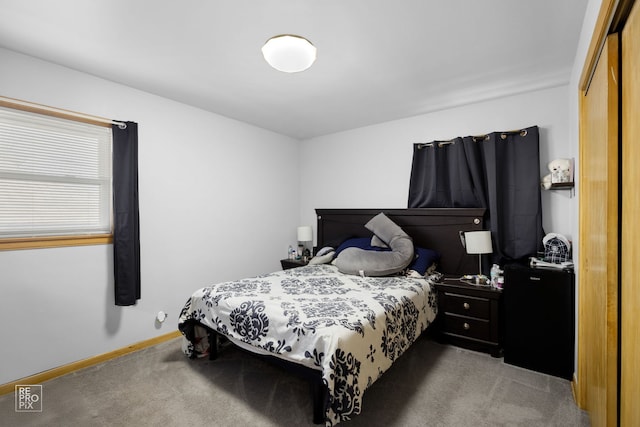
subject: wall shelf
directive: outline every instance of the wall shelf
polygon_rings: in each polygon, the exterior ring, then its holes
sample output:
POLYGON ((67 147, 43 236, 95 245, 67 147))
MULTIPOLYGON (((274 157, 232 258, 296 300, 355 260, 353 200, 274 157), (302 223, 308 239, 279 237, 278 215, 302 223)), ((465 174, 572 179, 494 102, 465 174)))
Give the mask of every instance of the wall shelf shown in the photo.
POLYGON ((570 192, 570 197, 573 197, 575 184, 574 182, 567 182, 565 183, 552 183, 550 187, 549 188, 545 188, 544 184, 541 183, 541 185, 542 189, 546 191, 555 190, 569 190, 570 192))
POLYGON ((570 190, 574 188, 574 182, 566 182, 564 183, 552 183, 550 188, 549 189, 551 190, 568 189, 570 190))

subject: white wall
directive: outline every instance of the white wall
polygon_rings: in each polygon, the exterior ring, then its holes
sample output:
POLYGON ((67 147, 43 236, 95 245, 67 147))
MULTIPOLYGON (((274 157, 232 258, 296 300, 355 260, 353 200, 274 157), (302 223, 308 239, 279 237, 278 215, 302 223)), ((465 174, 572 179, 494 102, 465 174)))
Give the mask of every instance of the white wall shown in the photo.
MULTIPOLYGON (((304 175, 304 185, 301 189, 300 204, 301 222, 315 224, 314 208, 405 208, 407 204, 413 145, 415 143, 450 139, 454 137, 483 134, 494 131, 511 130, 537 125, 540 129, 541 176, 546 174, 548 161, 560 157, 576 157, 575 148, 569 139, 568 86, 560 86, 464 106, 307 140, 301 144, 301 171, 304 175)), ((542 191, 543 225, 546 232, 556 232, 571 236, 574 232, 574 216, 578 200, 568 191, 542 191)))
POLYGON ((297 175, 298 141, 239 122, 0 48, 0 95, 95 115, 139 122, 139 186, 140 193, 142 298, 135 307, 116 307, 113 302, 112 245, 0 252, 0 384, 81 359, 110 351, 175 330, 180 308, 195 289, 214 282, 265 273, 278 269, 288 245, 294 242, 299 210, 298 189, 290 177, 297 175), (155 315, 162 309, 170 315, 162 326, 154 324, 155 315))

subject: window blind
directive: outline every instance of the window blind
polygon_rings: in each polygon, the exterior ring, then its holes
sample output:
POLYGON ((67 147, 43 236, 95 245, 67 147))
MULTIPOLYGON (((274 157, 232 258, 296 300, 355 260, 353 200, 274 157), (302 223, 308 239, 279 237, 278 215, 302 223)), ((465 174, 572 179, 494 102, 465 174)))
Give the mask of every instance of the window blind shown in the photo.
POLYGON ((0 107, 0 238, 111 233, 111 158, 112 133, 110 128, 23 111, 0 107))

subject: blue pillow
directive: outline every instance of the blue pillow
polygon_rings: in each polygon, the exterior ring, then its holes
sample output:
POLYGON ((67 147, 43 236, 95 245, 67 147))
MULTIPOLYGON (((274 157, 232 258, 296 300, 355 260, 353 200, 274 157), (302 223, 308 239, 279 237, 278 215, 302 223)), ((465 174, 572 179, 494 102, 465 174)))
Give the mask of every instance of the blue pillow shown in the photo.
POLYGON ((428 249, 417 247, 415 249, 415 257, 411 264, 407 267, 409 270, 413 270, 417 272, 421 275, 425 275, 426 271, 432 264, 440 259, 440 254, 436 251, 428 249))
POLYGON ((336 258, 340 252, 345 249, 350 247, 354 247, 359 248, 364 250, 383 251, 390 251, 390 248, 384 248, 377 246, 371 246, 371 237, 364 237, 362 238, 350 238, 341 243, 338 247, 335 252, 336 258))

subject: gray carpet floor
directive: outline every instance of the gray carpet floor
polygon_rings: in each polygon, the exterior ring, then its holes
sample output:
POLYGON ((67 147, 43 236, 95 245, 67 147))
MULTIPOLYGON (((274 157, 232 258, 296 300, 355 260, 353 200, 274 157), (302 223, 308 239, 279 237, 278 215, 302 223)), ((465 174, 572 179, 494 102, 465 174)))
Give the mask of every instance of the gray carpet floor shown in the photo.
MULTIPOLYGON (((229 348, 215 361, 187 359, 181 352, 179 338, 114 360, 45 382, 42 391, 42 412, 15 412, 15 394, 0 395, 0 425, 5 426, 222 426, 313 426, 310 389, 307 383, 277 367, 234 348, 229 348)), ((364 395, 362 413, 340 426, 589 426, 588 414, 575 406, 569 381, 507 365, 500 359, 421 338, 364 395)))

